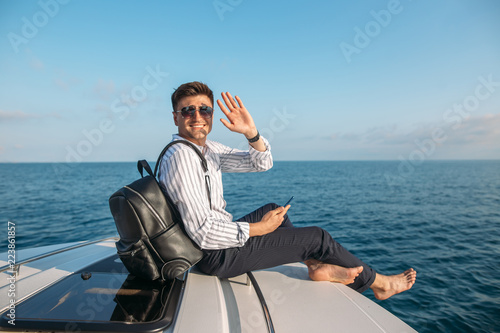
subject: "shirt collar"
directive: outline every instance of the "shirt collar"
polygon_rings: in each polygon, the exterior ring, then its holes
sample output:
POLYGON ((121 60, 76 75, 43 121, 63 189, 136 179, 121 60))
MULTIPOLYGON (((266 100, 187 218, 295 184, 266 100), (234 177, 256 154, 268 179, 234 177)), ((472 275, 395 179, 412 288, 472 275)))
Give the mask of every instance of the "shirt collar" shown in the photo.
MULTIPOLYGON (((206 147, 200 146, 196 144, 192 143, 197 147, 198 147, 201 152, 207 151, 208 148, 209 150, 212 146, 212 142, 211 141, 207 139, 205 145, 206 143, 206 147)), ((172 140, 183 140, 187 141, 186 139, 182 137, 178 134, 173 134, 172 136, 172 140)))

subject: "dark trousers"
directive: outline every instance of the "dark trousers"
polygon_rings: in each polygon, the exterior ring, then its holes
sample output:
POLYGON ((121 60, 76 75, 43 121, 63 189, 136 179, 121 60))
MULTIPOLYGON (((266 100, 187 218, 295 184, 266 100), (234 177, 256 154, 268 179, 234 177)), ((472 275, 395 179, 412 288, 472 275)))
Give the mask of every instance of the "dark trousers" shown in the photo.
MULTIPOLYGON (((249 238, 244 246, 219 250, 204 250, 204 256, 197 266, 205 273, 223 278, 233 277, 251 271, 273 267, 284 264, 304 261, 308 259, 314 259, 327 263, 349 268, 363 265, 363 271, 349 287, 360 292, 367 290, 375 279, 375 271, 336 242, 327 231, 318 227, 311 227, 295 228, 286 214, 281 226, 269 234, 249 238)), ((252 223, 259 222, 267 212, 279 206, 275 204, 268 204, 237 220, 252 223)))

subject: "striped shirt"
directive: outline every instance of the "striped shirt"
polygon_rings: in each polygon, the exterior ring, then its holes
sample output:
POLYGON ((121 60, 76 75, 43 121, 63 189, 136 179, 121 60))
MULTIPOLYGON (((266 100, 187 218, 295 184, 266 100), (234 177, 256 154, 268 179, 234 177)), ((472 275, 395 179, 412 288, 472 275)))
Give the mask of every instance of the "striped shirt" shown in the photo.
MULTIPOLYGON (((222 172, 256 172, 265 171, 271 168, 273 164, 270 145, 266 139, 261 137, 266 145, 266 151, 262 152, 256 150, 249 145, 249 151, 244 151, 231 148, 214 141, 207 140, 205 147, 197 146, 203 153, 207 161, 212 208, 210 208, 205 177, 199 156, 190 147, 180 144, 172 146, 165 154, 160 164, 158 178, 161 185, 167 192, 179 211, 183 220, 186 232, 202 249, 212 250, 243 246, 249 237, 249 224, 245 222, 233 222, 233 216, 225 210, 226 204, 223 195, 222 172)), ((185 140, 177 135, 173 135, 173 140, 185 140)))

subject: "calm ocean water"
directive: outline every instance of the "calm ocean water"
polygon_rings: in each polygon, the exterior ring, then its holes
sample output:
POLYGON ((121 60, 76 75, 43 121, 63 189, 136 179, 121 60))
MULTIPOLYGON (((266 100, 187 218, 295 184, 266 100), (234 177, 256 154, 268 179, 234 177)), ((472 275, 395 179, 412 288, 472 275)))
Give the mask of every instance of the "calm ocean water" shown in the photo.
MULTIPOLYGON (((500 332, 500 161, 459 161, 441 162, 429 161, 412 169, 403 169, 399 162, 276 162, 272 171, 256 174, 224 174, 225 194, 229 210, 237 218, 268 202, 285 203, 291 195, 296 196, 289 214, 296 226, 318 225, 329 231, 335 239, 381 273, 394 274, 411 267, 418 271, 417 282, 411 290, 379 303, 420 332, 500 332)), ((0 215, 3 223, 16 222, 16 247, 22 248, 98 238, 117 234, 108 206, 108 197, 120 187, 139 177, 134 163, 87 163, 83 164, 0 164, 0 215)), ((7 250, 7 231, 0 239, 0 253, 7 250)), ((364 294, 376 301, 369 290, 364 294)))

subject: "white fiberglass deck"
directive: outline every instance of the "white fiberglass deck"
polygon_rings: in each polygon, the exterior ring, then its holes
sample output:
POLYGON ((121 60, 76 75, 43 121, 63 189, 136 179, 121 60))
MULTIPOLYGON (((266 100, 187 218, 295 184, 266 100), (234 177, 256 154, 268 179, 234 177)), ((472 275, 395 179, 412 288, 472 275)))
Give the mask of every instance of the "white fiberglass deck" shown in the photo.
MULTIPOLYGON (((269 326, 255 287, 260 288, 275 332, 299 333, 316 331, 335 332, 415 332, 412 328, 371 300, 343 285, 326 282, 314 282, 309 279, 306 266, 299 263, 253 272, 256 284, 245 275, 230 279, 221 279, 203 274, 194 268, 184 277, 185 283, 178 288, 180 300, 173 310, 174 315, 169 326, 157 330, 167 332, 212 332, 216 333, 233 332, 269 332, 269 326)), ((94 263, 97 270, 96 275, 108 266, 115 272, 124 266, 116 257, 115 239, 107 239, 44 257, 21 265, 15 284, 16 292, 16 303, 21 303, 46 287, 60 281, 94 263)), ((18 251, 16 258, 17 262, 78 243, 18 251)), ((10 273, 4 270, 1 274, 0 295, 8 295, 10 273)), ((8 307, 10 298, 2 296, 0 300, 0 307, 3 313, 8 307)), ((114 291, 120 296, 120 290, 124 290, 129 294, 131 289, 118 288, 114 291)), ((13 331, 14 326, 4 326, 1 330, 13 331)), ((7 265, 7 261, 0 261, 0 267, 7 265)), ((120 304, 110 303, 112 308, 120 304)), ((7 258, 5 253, 0 258, 7 258)), ((136 331, 141 331, 138 324, 136 331)))

